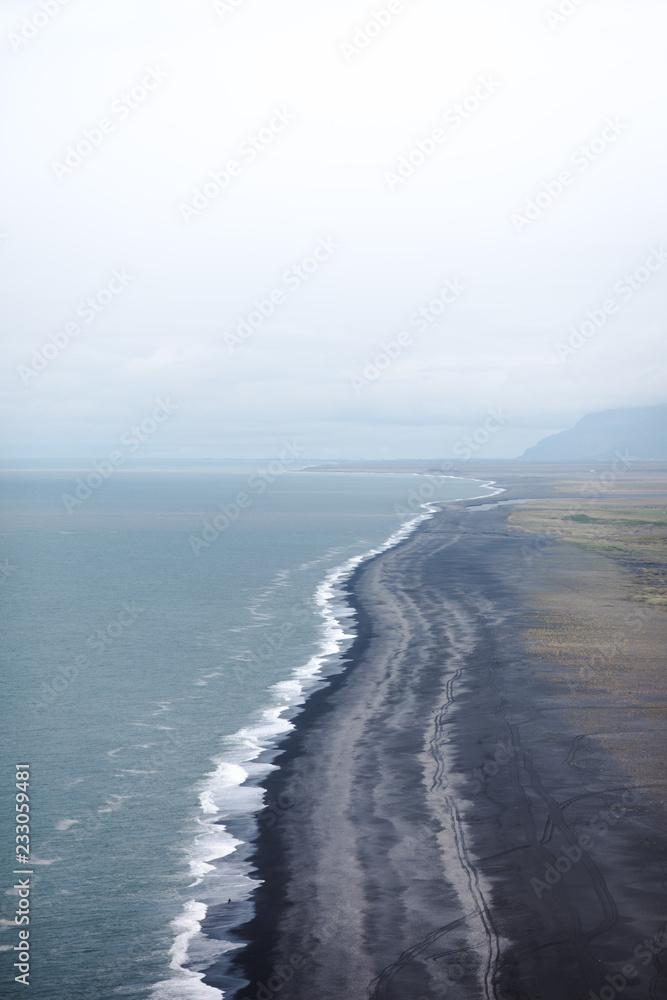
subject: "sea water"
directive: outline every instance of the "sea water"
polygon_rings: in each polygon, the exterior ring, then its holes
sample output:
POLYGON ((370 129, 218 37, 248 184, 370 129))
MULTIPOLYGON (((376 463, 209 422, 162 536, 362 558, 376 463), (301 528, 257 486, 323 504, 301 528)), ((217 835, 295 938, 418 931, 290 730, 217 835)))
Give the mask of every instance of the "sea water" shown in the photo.
POLYGON ((297 471, 271 476, 239 466, 222 473, 117 473, 74 504, 77 473, 4 473, 0 598, 5 630, 3 680, 3 810, 0 818, 4 887, 1 918, 2 978, 10 996, 25 987, 13 981, 16 943, 14 788, 14 764, 30 764, 30 976, 30 995, 36 1000, 131 997, 153 1000, 216 999, 242 985, 231 976, 224 991, 205 984, 205 970, 243 943, 232 931, 252 916, 252 889, 258 884, 248 858, 258 812, 264 808, 259 781, 270 770, 273 751, 309 692, 334 670, 353 635, 353 620, 340 588, 359 561, 406 536, 427 513, 421 502, 492 495, 493 489, 476 481, 431 476, 297 471), (215 911, 216 930, 206 925, 215 911))

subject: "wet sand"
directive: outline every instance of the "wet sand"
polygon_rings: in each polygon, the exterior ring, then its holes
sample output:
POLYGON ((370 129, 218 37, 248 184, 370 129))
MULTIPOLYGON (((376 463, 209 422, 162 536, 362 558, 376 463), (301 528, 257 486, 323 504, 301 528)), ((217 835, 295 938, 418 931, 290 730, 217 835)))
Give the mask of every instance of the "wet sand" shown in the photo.
MULTIPOLYGON (((255 858, 262 884, 256 892, 256 918, 240 932, 252 942, 237 959, 250 984, 238 997, 418 1000, 559 1000, 667 997, 667 829, 665 805, 664 646, 667 618, 663 610, 628 602, 623 569, 607 557, 547 538, 536 539, 507 525, 511 505, 449 504, 406 541, 360 567, 351 583, 351 599, 358 612, 358 634, 346 671, 310 698, 267 781, 267 799, 284 804, 273 825, 261 827, 255 858)), ((516 481, 502 499, 551 494, 551 483, 516 481)))

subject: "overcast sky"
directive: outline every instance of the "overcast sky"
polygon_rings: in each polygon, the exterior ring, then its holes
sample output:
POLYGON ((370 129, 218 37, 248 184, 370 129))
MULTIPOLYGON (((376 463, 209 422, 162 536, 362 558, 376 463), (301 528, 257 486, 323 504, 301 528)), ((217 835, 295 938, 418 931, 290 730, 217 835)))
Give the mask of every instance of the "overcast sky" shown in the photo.
POLYGON ((1 214, 4 465, 17 466, 19 453, 44 466, 101 459, 139 422, 149 430, 133 464, 205 463, 220 457, 272 457, 293 439, 309 458, 450 458, 465 435, 484 425, 492 429, 476 458, 510 457, 593 410, 664 402, 667 259, 664 41, 667 31, 665 0, 305 0, 67 0, 2 0, 4 207, 1 214), (156 398, 176 409, 152 426, 156 398))

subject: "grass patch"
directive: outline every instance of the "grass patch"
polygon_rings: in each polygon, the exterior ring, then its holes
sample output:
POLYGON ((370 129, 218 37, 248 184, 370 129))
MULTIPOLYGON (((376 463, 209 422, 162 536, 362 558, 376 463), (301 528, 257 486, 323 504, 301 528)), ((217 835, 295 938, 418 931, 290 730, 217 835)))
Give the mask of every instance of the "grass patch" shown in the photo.
POLYGON ((611 506, 608 499, 576 501, 555 500, 535 501, 517 507, 508 517, 508 526, 516 530, 552 537, 596 552, 619 561, 634 571, 634 583, 628 599, 659 607, 667 607, 667 508, 648 505, 644 508, 611 506), (580 512, 583 505, 590 513, 580 512))

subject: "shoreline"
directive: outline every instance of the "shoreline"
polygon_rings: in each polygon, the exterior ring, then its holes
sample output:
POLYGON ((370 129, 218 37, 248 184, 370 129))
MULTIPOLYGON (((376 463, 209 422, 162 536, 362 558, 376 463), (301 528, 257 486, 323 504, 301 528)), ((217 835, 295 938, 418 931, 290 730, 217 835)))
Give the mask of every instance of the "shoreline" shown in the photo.
MULTIPOLYGON (((357 651, 363 647, 365 638, 359 625, 359 610, 354 601, 353 581, 365 564, 408 540, 421 525, 438 513, 443 505, 491 500, 505 491, 492 481, 447 475, 442 477, 476 483, 490 492, 467 497, 456 497, 443 500, 420 500, 407 519, 381 544, 332 568, 316 590, 315 599, 322 607, 325 631, 321 650, 311 658, 318 663, 317 670, 304 674, 305 667, 294 668, 300 684, 307 684, 305 701, 284 718, 295 729, 276 738, 277 749, 267 748, 256 759, 270 760, 272 767, 280 767, 284 756, 286 762, 297 754, 288 749, 293 737, 297 736, 297 721, 303 720, 304 726, 319 713, 317 694, 326 694, 352 665, 357 651), (336 620, 334 630, 340 643, 343 629, 354 628, 353 644, 345 643, 337 653, 327 649, 332 618, 330 603, 343 600, 352 615, 344 622, 336 620), (332 659, 339 663, 333 672, 327 672, 326 665, 332 659)), ((287 808, 283 803, 291 797, 291 792, 282 787, 282 772, 278 769, 259 781, 247 779, 245 783, 264 790, 267 805, 256 813, 260 835, 247 840, 246 823, 226 820, 224 826, 229 837, 239 836, 248 846, 244 852, 244 862, 261 872, 264 866, 258 852, 261 835, 267 828, 260 822, 267 811, 271 822, 287 808)), ((256 917, 242 924, 230 924, 225 908, 212 905, 199 925, 199 930, 217 940, 222 929, 226 938, 248 940, 248 952, 254 951, 252 938, 255 933, 256 917)), ((243 993, 230 985, 236 978, 223 955, 211 967, 198 973, 204 986, 214 986, 229 996, 243 993)), ((255 891, 250 901, 253 906, 259 895, 255 891)), ((266 942, 266 935, 260 934, 261 939, 266 942)), ((420 478, 425 478, 421 473, 414 473, 420 478)), ((182 966, 187 969, 187 959, 182 966)))
MULTIPOLYGON (((406 517, 385 540, 331 568, 315 590, 313 598, 320 609, 322 635, 319 648, 308 661, 293 668, 290 680, 300 688, 298 699, 293 694, 289 705, 275 718, 271 707, 265 709, 255 731, 257 738, 268 745, 244 758, 234 754, 233 761, 224 753, 216 759, 211 777, 215 779, 223 767, 246 768, 248 764, 273 769, 293 725, 314 693, 330 684, 344 666, 357 630, 353 625, 354 612, 349 599, 349 582, 363 564, 400 544, 440 509, 439 504, 457 504, 470 501, 491 499, 504 491, 491 482, 446 476, 489 491, 481 494, 426 501, 415 493, 407 509, 395 510, 406 517), (267 734, 267 726, 276 731, 267 734)), ((200 937, 228 942, 246 938, 238 930, 249 922, 248 910, 254 910, 255 890, 250 897, 235 900, 233 909, 210 900, 206 904, 188 900, 178 923, 179 937, 187 942, 175 952, 180 970, 186 981, 192 974, 202 985, 204 994, 212 983, 227 996, 237 993, 239 978, 232 970, 225 947, 208 967, 189 953, 190 941, 200 937), (205 910, 195 917, 194 912, 205 910)), ((234 846, 224 854, 234 853, 243 870, 243 877, 252 880, 254 846, 263 823, 282 813, 283 807, 277 800, 284 797, 283 792, 272 801, 264 780, 247 774, 236 786, 241 789, 256 789, 264 792, 265 805, 245 815, 211 821, 208 831, 234 846)), ((223 859, 210 856, 209 864, 223 859)), ((197 885, 205 876, 197 875, 197 885)), ((242 734, 231 735, 231 741, 242 734)))
MULTIPOLYGON (((261 881, 254 895, 255 915, 250 921, 235 929, 236 936, 248 942, 241 956, 233 961, 235 966, 252 975, 249 980, 268 981, 273 971, 271 959, 277 940, 277 927, 279 915, 284 907, 288 875, 285 850, 272 825, 260 825, 251 859, 261 881)), ((367 648, 371 637, 370 618, 354 603, 353 580, 361 570, 361 566, 354 570, 343 588, 353 609, 355 618, 355 637, 347 653, 341 656, 342 670, 327 679, 326 685, 314 691, 308 698, 299 714, 292 720, 294 728, 280 743, 279 752, 272 760, 276 767, 261 783, 266 792, 266 800, 278 804, 282 815, 288 812, 302 791, 302 786, 294 781, 289 771, 290 765, 301 756, 305 737, 312 726, 327 713, 329 696, 343 685, 346 677, 367 648)), ((212 986, 216 983, 207 976, 203 980, 212 986)), ((249 991, 245 989, 235 995, 244 997, 249 991)))
MULTIPOLYGON (((274 761, 278 766, 262 784, 268 800, 285 804, 274 825, 260 827, 252 861, 262 881, 255 894, 256 916, 236 932, 248 945, 234 962, 251 984, 235 996, 253 999, 265 991, 295 998, 312 996, 435 997, 521 997, 526 975, 545 999, 584 996, 583 983, 600 990, 606 983, 600 965, 621 954, 629 928, 658 919, 658 894, 643 881, 641 911, 614 880, 613 865, 649 865, 655 883, 657 859, 640 850, 629 824, 620 824, 590 849, 572 835, 592 822, 583 799, 575 828, 548 810, 543 821, 554 831, 570 831, 569 849, 587 855, 575 872, 537 895, 526 876, 539 880, 546 864, 561 860, 536 833, 536 818, 524 801, 516 828, 534 832, 532 843, 515 844, 504 826, 512 810, 498 804, 520 788, 523 800, 550 785, 576 793, 580 774, 567 772, 539 745, 529 747, 532 764, 526 765, 526 747, 516 735, 531 729, 524 709, 526 698, 552 727, 565 757, 596 739, 572 728, 571 715, 596 709, 588 703, 576 705, 526 653, 513 603, 517 588, 537 569, 515 561, 525 539, 505 528, 512 499, 553 491, 525 482, 505 490, 510 504, 472 513, 458 502, 422 521, 405 540, 358 565, 345 586, 357 620, 356 637, 345 658, 345 668, 308 699, 274 761), (625 927, 622 941, 607 927, 598 951, 570 930, 569 944, 548 941, 556 904, 589 922, 604 898, 624 897, 611 908, 625 927), (401 630, 378 618, 381 573, 394 573, 392 585, 421 620, 420 646, 415 648, 414 619, 401 630), (382 685, 381 676, 402 642, 403 676, 391 680, 414 705, 397 724, 396 691, 382 685), (519 851, 529 858, 518 878, 482 860, 519 851), (490 760, 499 773, 484 781, 489 742, 498 735, 510 764, 490 760), (540 962, 521 955, 518 942, 532 933, 540 962), (407 594, 417 580, 428 588, 431 608, 407 594), (477 595, 477 608, 465 610, 456 596, 462 586, 477 595), (432 772, 448 790, 438 798, 423 780, 432 772), (489 693, 501 686, 507 708, 489 707, 489 693), (434 606, 451 619, 447 636, 435 622, 434 606), (448 940, 450 945, 440 970, 431 952, 448 940), (513 650, 512 676, 497 667, 509 648, 513 650), (605 889, 588 898, 583 872, 605 889), (424 628, 432 630, 432 647, 424 657, 424 628), (480 608, 484 608, 486 639, 478 632, 480 608), (449 559, 444 576, 434 549, 449 559), (522 927, 516 913, 523 910, 532 916, 522 927), (466 897, 465 881, 476 884, 476 894, 466 897), (464 853, 453 850, 457 836, 465 841, 464 853), (340 895, 346 886, 351 894, 350 905, 340 895), (397 788, 403 789, 399 802, 390 802, 397 788), (349 721, 363 715, 361 730, 349 721), (488 652, 500 639, 503 652, 488 652), (340 760, 337 773, 327 756, 340 760), (543 941, 530 921, 540 923, 543 941)), ((655 805, 607 752, 601 758, 607 783, 585 793, 591 798, 626 794, 625 807, 659 841, 655 805)), ((625 995, 631 998, 647 995, 630 980, 625 995)), ((212 968, 203 982, 221 985, 212 968)), ((536 560, 539 572, 550 559, 536 560)))
MULTIPOLYGON (((437 503, 459 503, 468 500, 493 498, 502 491, 487 482, 465 479, 458 486, 482 488, 486 492, 468 497, 454 497, 434 503, 422 502, 419 490, 412 491, 408 509, 394 511, 404 518, 385 540, 331 568, 315 589, 313 600, 319 608, 321 633, 318 648, 306 663, 301 662, 291 670, 290 683, 299 690, 297 694, 293 691, 277 717, 274 706, 265 707, 260 720, 250 730, 263 747, 247 750, 243 756, 234 751, 221 753, 214 761, 215 767, 209 776, 214 786, 223 774, 229 780, 229 769, 272 769, 292 726, 292 720, 299 715, 314 692, 330 684, 341 668, 355 630, 352 625, 348 582, 361 565, 399 544, 439 509, 437 503)), ((173 968, 178 968, 185 981, 192 977, 202 984, 202 995, 207 995, 210 983, 206 976, 215 976, 216 988, 229 996, 237 991, 239 979, 228 964, 229 943, 237 939, 239 924, 247 922, 254 907, 255 891, 247 887, 248 897, 235 898, 233 906, 222 906, 222 898, 199 903, 199 898, 186 900, 181 916, 172 923, 179 931, 172 950, 173 968), (206 938, 225 942, 217 958, 211 956, 208 970, 197 956, 206 938)), ((232 853, 243 879, 253 881, 253 849, 257 828, 284 810, 269 798, 265 806, 220 820, 204 821, 211 846, 205 862, 209 867, 232 853)), ((253 790, 268 796, 263 780, 247 772, 244 777, 229 781, 229 793, 253 790)), ((206 870, 194 873, 196 886, 204 882, 202 896, 206 896, 206 870)), ((244 736, 245 730, 228 737, 230 743, 244 736)))

